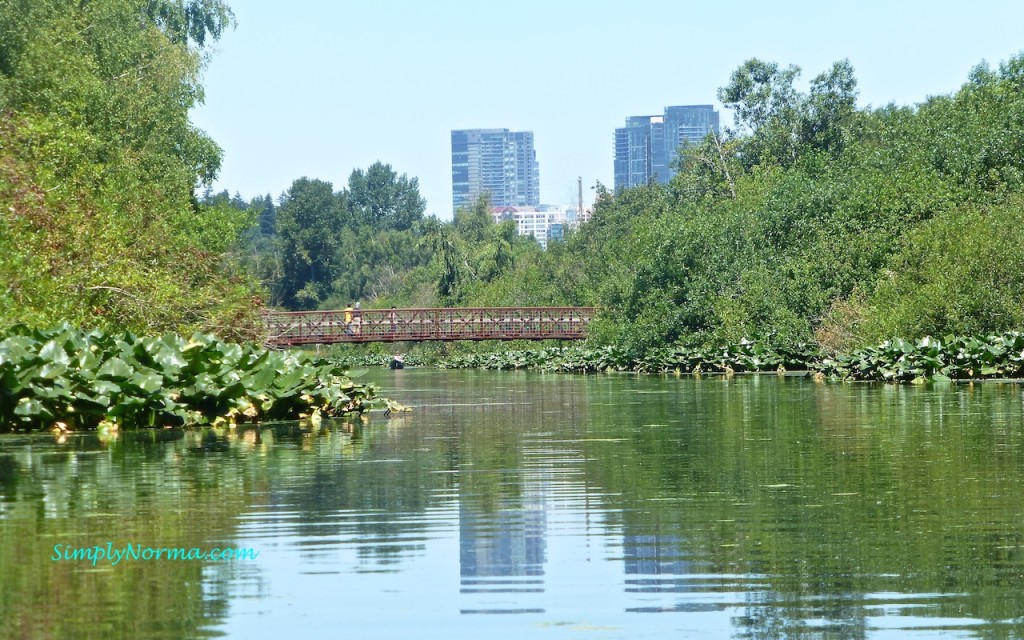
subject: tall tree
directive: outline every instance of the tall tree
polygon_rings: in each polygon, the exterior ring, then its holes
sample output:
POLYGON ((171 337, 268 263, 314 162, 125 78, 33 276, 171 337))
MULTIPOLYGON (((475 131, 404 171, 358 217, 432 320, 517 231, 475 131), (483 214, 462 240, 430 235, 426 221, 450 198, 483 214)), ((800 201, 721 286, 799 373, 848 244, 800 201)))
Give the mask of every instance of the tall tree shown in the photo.
POLYGON ((838 154, 849 138, 849 125, 856 111, 857 85, 853 68, 849 61, 845 59, 833 64, 831 68, 815 77, 811 82, 810 91, 805 103, 801 138, 815 148, 838 154))
POLYGON ((351 173, 348 183, 348 204, 357 224, 366 225, 378 230, 384 229, 409 230, 416 221, 421 219, 426 209, 426 201, 420 196, 417 178, 408 178, 405 173, 399 177, 389 164, 383 164, 378 161, 364 171, 357 169, 351 173))
POLYGON ((272 198, 269 193, 264 196, 258 196, 253 199, 249 206, 257 212, 257 216, 260 234, 269 236, 275 234, 277 211, 272 198))
POLYGON ((329 294, 332 281, 339 275, 336 256, 347 217, 344 194, 334 195, 332 183, 314 179, 302 178, 295 181, 284 196, 277 212, 277 234, 279 238, 283 264, 280 298, 288 308, 299 309, 313 308, 329 294))

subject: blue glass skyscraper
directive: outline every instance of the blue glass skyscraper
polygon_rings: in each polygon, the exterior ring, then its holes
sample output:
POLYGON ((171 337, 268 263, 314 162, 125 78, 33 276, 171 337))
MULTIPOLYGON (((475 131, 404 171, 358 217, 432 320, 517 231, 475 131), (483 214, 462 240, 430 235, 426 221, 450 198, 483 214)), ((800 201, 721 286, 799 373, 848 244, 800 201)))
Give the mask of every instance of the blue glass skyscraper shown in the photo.
POLYGON ((652 182, 667 183, 675 173, 675 166, 679 148, 686 143, 698 143, 711 131, 719 134, 719 114, 712 105, 666 106, 663 115, 651 116, 634 116, 626 118, 626 127, 615 129, 615 153, 614 176, 616 190, 652 182))

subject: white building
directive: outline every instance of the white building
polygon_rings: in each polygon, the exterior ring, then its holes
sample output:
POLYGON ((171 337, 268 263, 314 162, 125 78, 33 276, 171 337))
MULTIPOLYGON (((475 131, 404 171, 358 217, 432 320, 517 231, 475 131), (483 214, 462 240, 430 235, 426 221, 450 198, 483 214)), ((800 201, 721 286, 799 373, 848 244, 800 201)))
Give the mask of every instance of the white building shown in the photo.
POLYGON ((516 222, 519 235, 532 235, 545 250, 550 240, 560 240, 564 238, 566 230, 576 228, 583 222, 589 220, 592 211, 585 208, 582 216, 577 214, 578 207, 573 205, 542 205, 538 207, 492 207, 491 211, 496 223, 512 219, 516 222))

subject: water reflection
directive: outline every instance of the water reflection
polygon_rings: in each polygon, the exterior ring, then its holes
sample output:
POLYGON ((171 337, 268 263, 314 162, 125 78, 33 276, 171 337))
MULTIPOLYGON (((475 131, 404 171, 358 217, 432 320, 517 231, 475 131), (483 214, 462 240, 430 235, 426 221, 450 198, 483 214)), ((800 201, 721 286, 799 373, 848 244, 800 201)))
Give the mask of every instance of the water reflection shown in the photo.
MULTIPOLYGON (((542 486, 524 486, 521 492, 521 500, 514 504, 506 504, 491 512, 484 510, 470 495, 459 501, 459 534, 461 594, 544 594, 544 573, 546 534, 546 507, 542 486)), ((543 607, 525 608, 519 602, 522 597, 516 596, 510 605, 485 609, 459 609, 463 613, 544 613, 543 607)))
MULTIPOLYGON (((460 504, 460 567, 462 577, 469 579, 520 576, 544 576, 545 524, 544 503, 535 496, 527 496, 522 506, 504 507, 491 514, 485 514, 464 503, 460 504)), ((474 580, 464 580, 463 584, 478 582, 474 580)))
POLYGON ((44 436, 0 439, 0 620, 14 637, 317 637, 341 619, 347 637, 744 637, 1022 637, 1024 633, 1024 439, 1021 389, 995 386, 931 388, 831 385, 782 378, 694 379, 407 371, 376 374, 383 385, 401 385, 402 400, 417 407, 413 414, 311 430, 291 424, 225 431, 124 434, 112 443, 77 435, 61 446, 44 436), (256 563, 165 563, 98 568, 50 561, 53 544, 93 545, 106 540, 192 546, 236 545, 261 549, 256 563))

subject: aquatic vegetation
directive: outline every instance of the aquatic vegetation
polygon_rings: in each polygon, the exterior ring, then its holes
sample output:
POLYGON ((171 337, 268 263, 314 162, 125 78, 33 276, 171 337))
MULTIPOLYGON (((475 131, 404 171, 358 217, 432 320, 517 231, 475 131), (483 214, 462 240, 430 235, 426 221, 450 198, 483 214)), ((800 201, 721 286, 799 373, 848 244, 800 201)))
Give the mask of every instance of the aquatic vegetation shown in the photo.
POLYGON ((815 345, 799 344, 791 348, 778 348, 746 339, 737 344, 712 347, 678 345, 652 349, 640 357, 632 357, 625 348, 610 346, 597 348, 573 347, 471 354, 452 356, 437 365, 443 368, 474 368, 498 370, 527 369, 560 372, 587 373, 614 371, 687 374, 803 371, 835 380, 901 382, 915 382, 999 378, 1024 378, 1024 332, 1010 332, 979 337, 949 336, 942 340, 927 336, 917 341, 899 339, 837 355, 825 355, 815 345))
POLYGON ((753 341, 745 340, 738 344, 712 348, 680 345, 653 349, 639 358, 632 356, 627 349, 615 346, 590 348, 581 346, 452 356, 438 364, 444 368, 476 368, 501 370, 530 369, 561 372, 589 373, 608 371, 625 371, 645 373, 717 373, 767 371, 776 371, 780 369, 805 370, 821 357, 817 349, 805 344, 793 349, 777 349, 753 341))
POLYGON ((942 381, 955 379, 1024 378, 1024 334, 1016 331, 979 337, 948 336, 943 340, 927 337, 915 342, 900 339, 887 341, 878 346, 855 350, 849 354, 823 359, 818 368, 823 374, 840 379, 904 382, 942 381))
POLYGON ((636 363, 636 370, 649 373, 667 372, 688 373, 706 372, 713 373, 766 372, 784 370, 807 370, 822 357, 819 350, 812 345, 798 344, 791 348, 777 348, 766 344, 745 339, 736 344, 713 347, 696 347, 680 345, 652 350, 636 363))
POLYGON ((114 335, 95 330, 82 331, 66 324, 50 330, 33 330, 19 324, 0 335, 0 431, 43 428, 92 429, 120 425, 128 428, 230 423, 267 420, 330 417, 363 412, 371 408, 399 409, 401 405, 377 396, 375 386, 353 382, 342 367, 298 351, 272 351, 257 346, 232 343, 198 333, 187 339, 169 332, 161 337, 138 337, 129 333, 114 335))
POLYGON ((628 370, 631 361, 622 350, 612 347, 589 348, 574 346, 575 347, 516 350, 510 350, 488 353, 474 353, 453 355, 437 363, 440 368, 471 368, 495 370, 524 370, 528 369, 572 373, 590 373, 609 370, 628 370))
MULTIPOLYGON (((357 368, 374 367, 388 367, 395 356, 392 354, 382 354, 340 355, 329 356, 329 361, 337 366, 350 370, 357 368)), ((406 366, 422 366, 432 364, 427 359, 413 354, 402 354, 406 366)))

